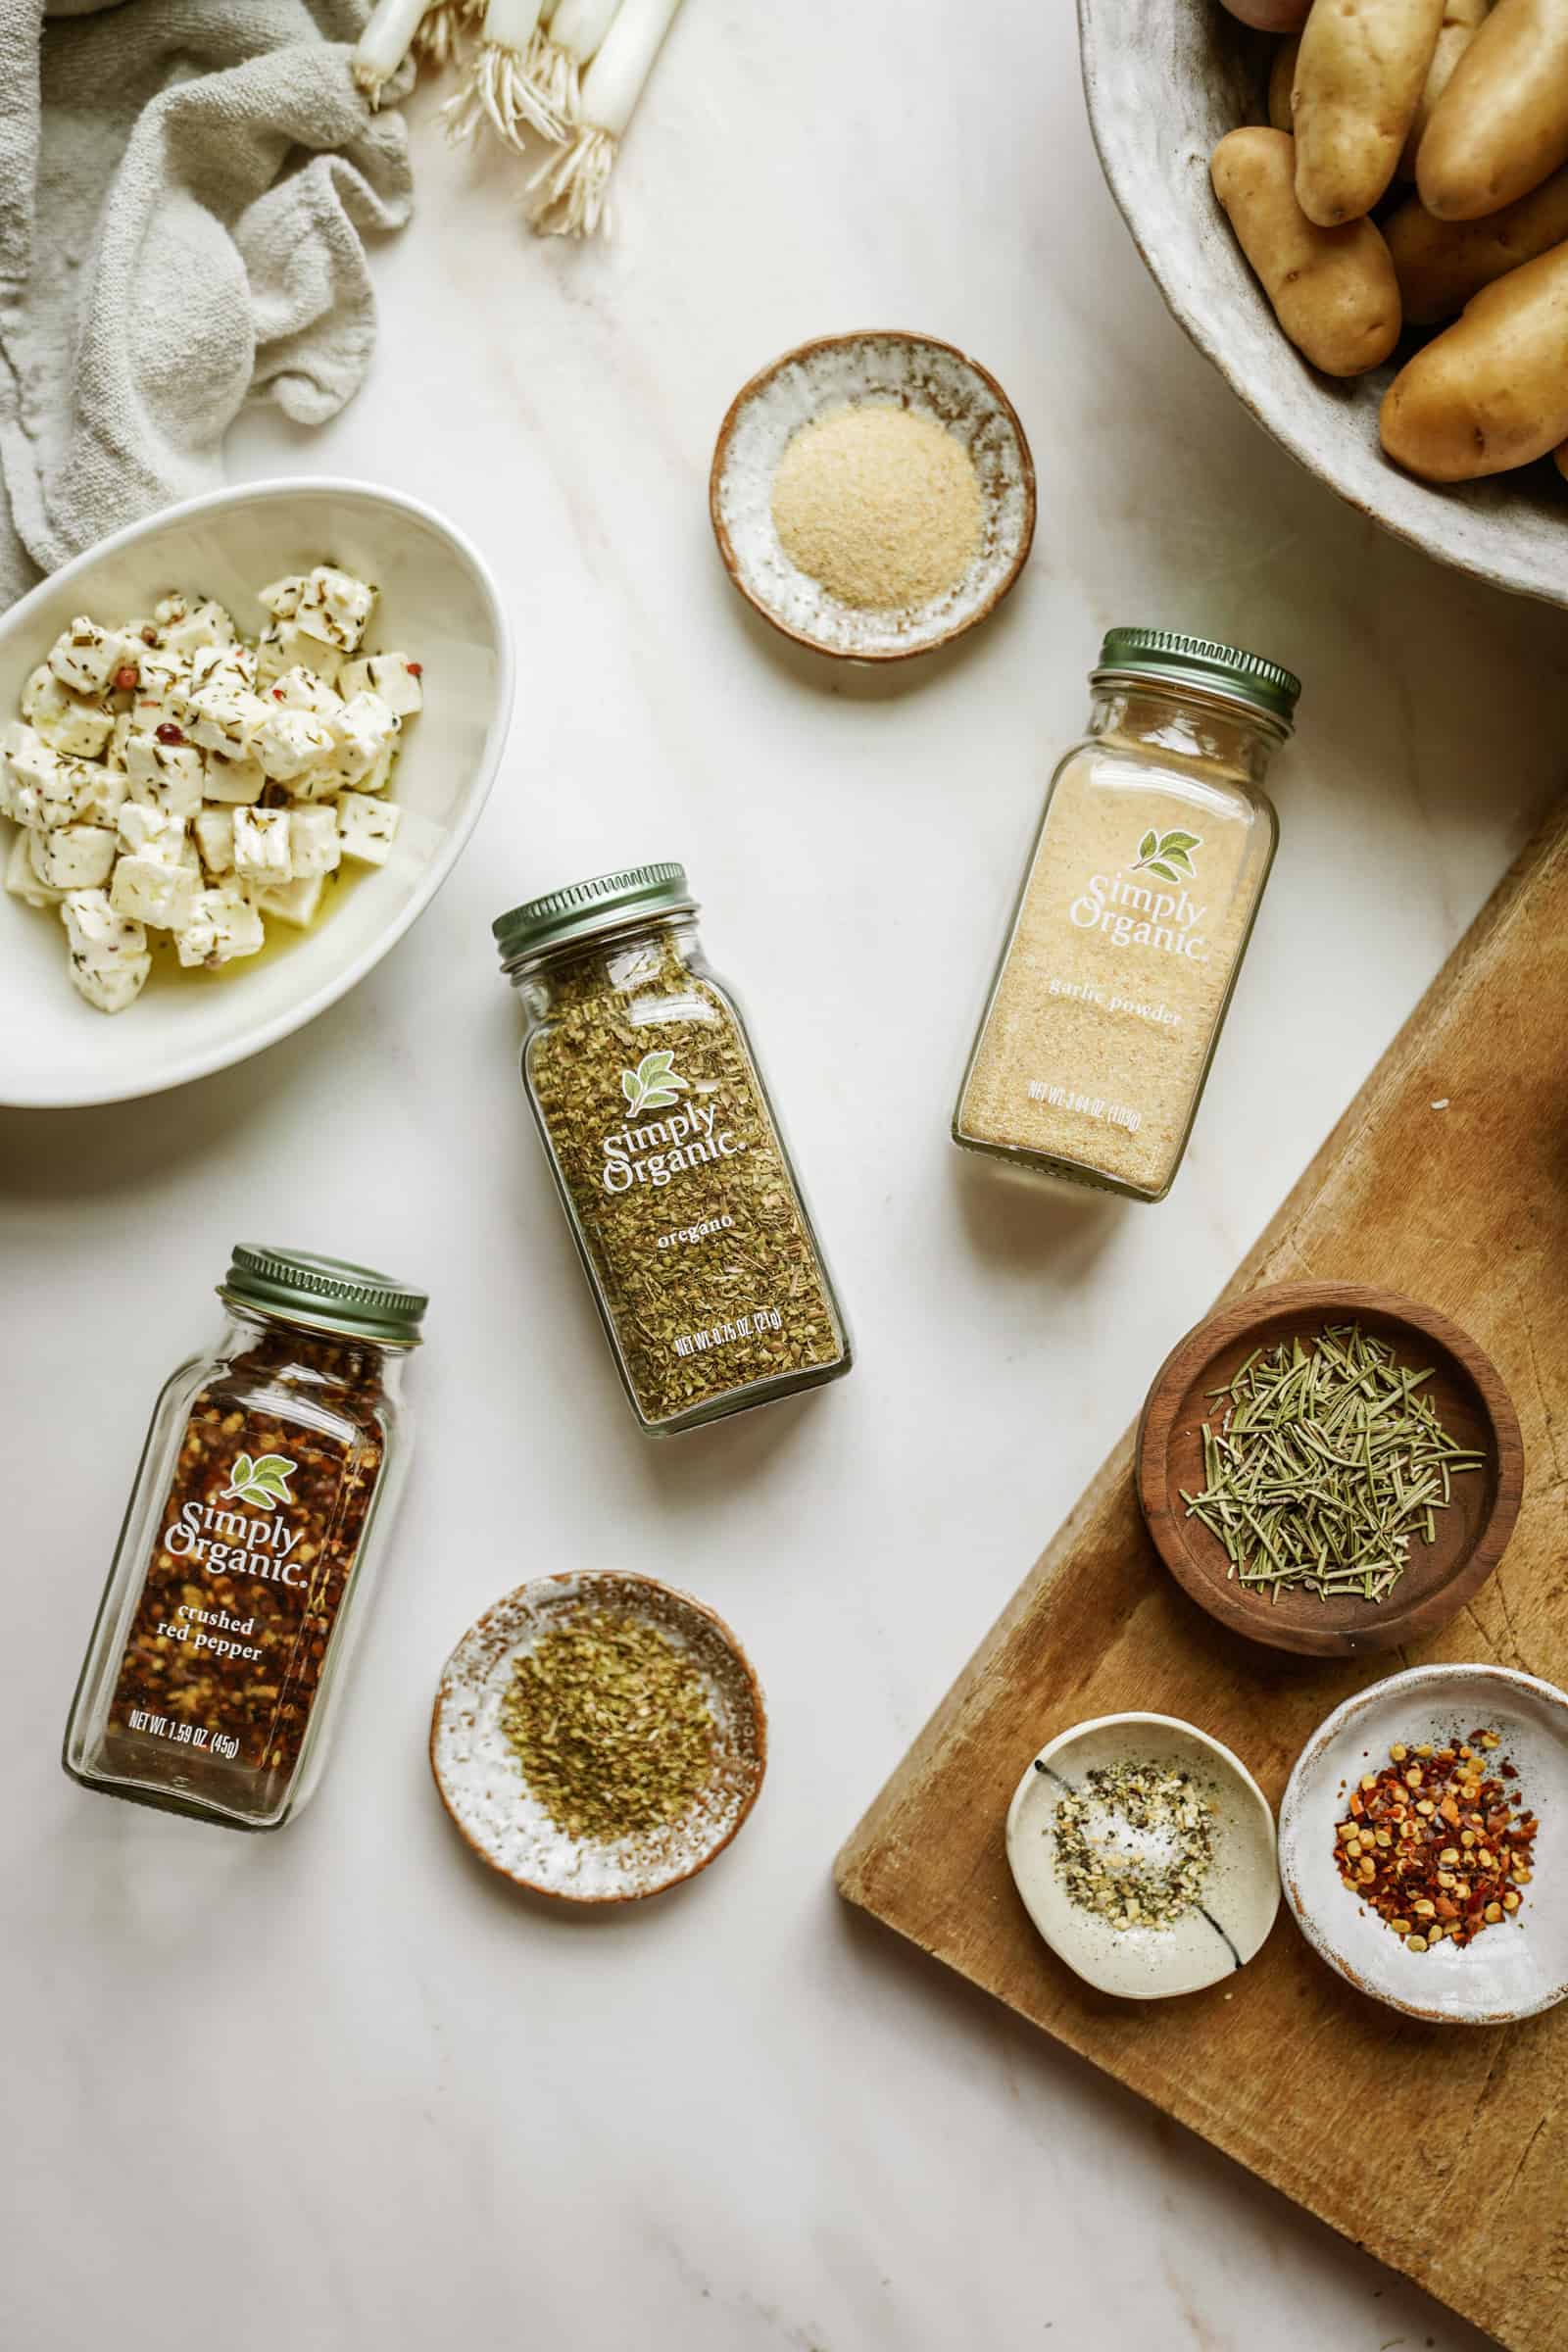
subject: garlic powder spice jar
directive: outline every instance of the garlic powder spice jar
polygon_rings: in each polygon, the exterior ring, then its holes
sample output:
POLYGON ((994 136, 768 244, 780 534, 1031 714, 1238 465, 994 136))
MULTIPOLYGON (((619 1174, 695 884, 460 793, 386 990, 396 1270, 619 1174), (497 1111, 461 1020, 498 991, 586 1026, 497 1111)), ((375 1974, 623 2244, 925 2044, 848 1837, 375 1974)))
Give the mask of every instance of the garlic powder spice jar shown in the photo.
POLYGON ((503 965, 521 995, 527 1021, 521 1065, 527 1097, 629 1400, 645 1432, 670 1434, 840 1378, 852 1367, 850 1336, 780 1127, 734 998, 702 956, 685 869, 667 862, 625 869, 535 899, 493 924, 503 965))
POLYGON ((403 1359, 418 1342, 426 1297, 368 1268, 306 1253, 238 1246, 220 1293, 229 1316, 219 1342, 172 1373, 156 1407, 66 1733, 64 1766, 84 1787, 241 1830, 271 1831, 289 1821, 318 1786, 349 1661, 401 1489, 411 1434, 399 1399, 403 1359))
POLYGON ((1088 732, 1057 766, 963 1082, 952 1131, 956 1143, 1028 1168, 1155 1201, 1166 1195, 1180 1165, 1277 845, 1277 817, 1262 786, 1271 754, 1290 732, 1300 682, 1279 664, 1236 648, 1177 632, 1118 627, 1104 638, 1088 732))

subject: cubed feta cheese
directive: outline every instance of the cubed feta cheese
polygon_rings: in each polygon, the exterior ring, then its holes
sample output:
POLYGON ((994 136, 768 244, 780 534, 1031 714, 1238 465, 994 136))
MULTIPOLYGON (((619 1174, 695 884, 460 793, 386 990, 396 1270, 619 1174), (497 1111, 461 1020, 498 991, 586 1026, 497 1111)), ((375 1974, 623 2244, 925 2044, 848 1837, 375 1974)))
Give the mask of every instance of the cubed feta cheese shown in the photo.
POLYGON ((122 640, 121 633, 102 628, 85 615, 77 615, 57 640, 48 657, 49 667, 65 687, 81 696, 100 696, 108 689, 122 660, 122 640))
POLYGON ((193 689, 187 704, 187 729, 193 741, 204 749, 231 759, 247 757, 267 713, 267 705, 248 687, 231 679, 226 672, 219 672, 201 687, 193 689))
POLYGON ((31 726, 23 720, 9 723, 0 742, 0 808, 16 822, 26 824, 42 822, 42 795, 54 782, 60 763, 58 755, 31 726))
POLYGON ((110 737, 101 756, 107 765, 122 769, 124 764, 124 745, 130 733, 136 729, 138 723, 133 708, 117 711, 113 724, 110 737))
POLYGON ((332 719, 343 709, 343 698, 335 689, 307 665, 297 663, 281 673, 268 688, 264 698, 289 709, 308 711, 320 718, 332 719))
POLYGON ((233 882, 197 892, 187 920, 176 936, 176 953, 181 966, 217 968, 225 962, 256 954, 265 943, 265 927, 261 913, 241 886, 233 882))
POLYGON ((258 602, 277 619, 291 619, 297 611, 301 598, 309 584, 308 575, 285 575, 262 588, 258 591, 258 602))
POLYGON ((376 599, 375 587, 331 565, 318 565, 312 571, 289 614, 304 631, 346 654, 357 651, 376 599))
POLYGON ((378 696, 399 718, 416 713, 422 709, 421 667, 400 652, 384 652, 345 662, 340 674, 341 694, 348 699, 368 690, 378 696))
POLYGON ((63 756, 91 759, 101 754, 112 733, 115 713, 103 703, 81 697, 66 687, 47 667, 41 683, 24 700, 24 714, 41 737, 63 756))
POLYGON ((337 869, 341 858, 337 810, 332 805, 292 808, 288 813, 291 857, 294 877, 322 875, 337 869))
POLYGON ((141 921, 117 911, 103 889, 94 889, 69 893, 60 908, 67 933, 73 982, 87 1002, 107 1013, 122 1010, 138 996, 151 967, 141 921))
POLYGON ((164 647, 144 649, 137 658, 138 679, 134 708, 136 724, 152 729, 162 719, 182 719, 190 684, 190 665, 184 657, 164 647))
POLYGON ((386 864, 396 835, 402 811, 396 804, 347 790, 337 801, 341 855, 376 866, 386 864))
POLYGON ((334 737, 325 721, 307 710, 264 704, 267 713, 254 738, 254 756, 267 775, 276 782, 290 782, 333 755, 334 737))
POLYGON ((84 813, 90 820, 114 826, 127 796, 128 780, 122 768, 90 765, 91 797, 84 813))
POLYGON ((234 849, 234 822, 232 809, 225 808, 204 808, 194 816, 192 828, 204 869, 210 875, 217 876, 232 871, 234 849))
POLYGON ((226 611, 213 599, 187 606, 183 597, 165 601, 181 609, 165 620, 163 605, 158 608, 157 616, 165 646, 183 655, 192 656, 200 649, 233 646, 235 639, 234 623, 226 611))
POLYGON ((188 919, 200 877, 185 864, 172 864, 160 858, 139 855, 123 855, 116 862, 110 887, 110 903, 115 912, 154 927, 180 930, 188 919))
POLYGON ((306 667, 327 686, 334 684, 344 657, 337 649, 308 635, 293 619, 281 619, 264 634, 257 647, 257 684, 264 688, 281 680, 293 667, 306 667))
POLYGON ((190 658, 190 689, 193 693, 220 679, 250 688, 256 685, 257 660, 253 649, 237 642, 213 644, 197 649, 190 658))
POLYGON ((240 807, 234 810, 234 866, 239 878, 269 885, 288 882, 293 875, 288 809, 259 809, 240 807))
POLYGON ((74 824, 29 834, 29 844, 34 873, 46 888, 64 892, 100 887, 108 881, 115 862, 118 846, 116 833, 108 828, 81 824, 74 824))
POLYGON ((125 852, 174 865, 182 862, 187 833, 185 815, 132 800, 125 803, 119 812, 117 823, 118 839, 125 852))
POLYGON ((46 886, 38 879, 31 857, 31 846, 35 835, 25 828, 14 834, 5 868, 4 885, 6 892, 37 907, 59 903, 66 894, 46 886))
POLYGON ((316 919, 324 886, 323 877, 319 874, 299 877, 286 884, 257 889, 255 903, 265 915, 276 917, 297 928, 306 928, 316 919))
POLYGON ((228 759, 215 753, 207 755, 203 790, 206 801, 227 805, 255 804, 259 801, 268 781, 260 764, 254 758, 228 759))
POLYGON ((165 744, 152 733, 133 732, 125 741, 125 767, 129 800, 185 818, 193 815, 201 804, 206 784, 206 763, 192 743, 165 744))
POLYGON ((380 697, 372 692, 363 691, 348 700, 331 723, 336 747, 329 764, 351 784, 369 773, 397 735, 399 720, 380 697))

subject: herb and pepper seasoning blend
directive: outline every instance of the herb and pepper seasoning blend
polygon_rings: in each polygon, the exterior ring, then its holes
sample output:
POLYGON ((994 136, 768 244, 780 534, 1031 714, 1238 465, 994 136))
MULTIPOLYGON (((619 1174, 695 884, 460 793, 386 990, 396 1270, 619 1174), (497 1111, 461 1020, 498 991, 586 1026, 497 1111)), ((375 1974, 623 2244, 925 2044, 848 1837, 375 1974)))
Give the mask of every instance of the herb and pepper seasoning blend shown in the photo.
POLYGON ((411 1431, 399 1401, 403 1359, 419 1341, 426 1297, 371 1270, 328 1257, 239 1246, 220 1293, 229 1317, 216 1347, 174 1371, 158 1401, 66 1732, 64 1766, 85 1787, 242 1830, 273 1830, 288 1822, 318 1785, 353 1644, 402 1484, 411 1431))
POLYGON ((628 1397, 644 1431, 663 1436, 837 1379, 851 1368, 851 1342, 792 1163, 734 998, 705 962, 694 923, 696 907, 683 867, 662 862, 622 870, 541 897, 498 918, 493 926, 503 965, 523 999, 527 1022, 522 1057, 524 1088, 628 1397))
POLYGON ((1260 657, 1201 638, 1152 628, 1110 630, 1091 681, 1094 699, 1088 734, 1058 764, 963 1082, 952 1132, 956 1143, 1034 1170, 1158 1201, 1175 1180, 1277 846, 1277 817, 1262 786, 1271 754, 1290 734, 1300 683, 1291 672, 1260 657))

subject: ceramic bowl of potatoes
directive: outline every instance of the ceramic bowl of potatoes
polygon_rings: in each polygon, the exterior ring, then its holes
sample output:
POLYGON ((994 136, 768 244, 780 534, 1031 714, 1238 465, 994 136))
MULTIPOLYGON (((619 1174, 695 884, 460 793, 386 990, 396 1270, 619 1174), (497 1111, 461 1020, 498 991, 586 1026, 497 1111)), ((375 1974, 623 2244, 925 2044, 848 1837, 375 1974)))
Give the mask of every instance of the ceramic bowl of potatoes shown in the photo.
POLYGON ((1559 0, 1172 0, 1152 19, 1141 0, 1079 0, 1081 52, 1091 125, 1111 191, 1173 314, 1256 417, 1294 456, 1360 511, 1440 560, 1509 590, 1568 604, 1568 6, 1559 0))
POLYGON ((0 1047, 0 1104, 33 1108, 76 1107, 154 1094, 243 1060, 311 1021, 367 975, 427 906, 472 832, 495 775, 510 714, 514 674, 508 626, 488 568, 464 537, 418 501, 371 485, 314 477, 231 488, 186 502, 118 533, 46 579, 0 619, 0 905, 9 1013, 0 1047))

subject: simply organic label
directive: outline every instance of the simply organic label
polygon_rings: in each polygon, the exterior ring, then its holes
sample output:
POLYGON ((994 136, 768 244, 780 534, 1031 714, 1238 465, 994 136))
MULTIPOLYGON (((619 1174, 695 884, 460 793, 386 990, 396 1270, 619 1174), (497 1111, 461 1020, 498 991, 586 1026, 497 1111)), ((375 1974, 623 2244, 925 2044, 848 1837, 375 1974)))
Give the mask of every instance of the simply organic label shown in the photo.
POLYGON ((1202 847, 1202 837, 1181 829, 1162 833, 1151 828, 1142 838, 1135 862, 1112 873, 1092 873, 1067 907, 1068 918, 1077 929, 1100 931, 1116 947, 1147 947, 1201 964, 1209 960, 1209 943, 1205 925, 1210 908, 1190 895, 1185 880, 1197 878, 1192 855, 1202 847), (1154 878, 1151 884, 1132 879, 1143 873, 1154 878))
POLYGON ((717 1101, 698 1101, 674 1067, 672 1049, 645 1054, 636 1070, 622 1070, 620 1084, 631 1113, 627 1123, 602 1137, 603 1164, 599 1178, 606 1192, 618 1196, 641 1184, 660 1190, 687 1170, 739 1155, 748 1147, 726 1123, 717 1101), (682 1094, 691 1097, 669 1119, 643 1120, 639 1114, 679 1104, 682 1094))
POLYGON ((164 1549, 210 1576, 240 1576, 301 1588, 310 1582, 292 1556, 304 1531, 291 1528, 281 1506, 293 1500, 288 1487, 296 1466, 284 1455, 270 1452, 253 1456, 242 1452, 234 1457, 228 1484, 213 1504, 187 1499, 163 1534, 164 1549), (228 1499, 242 1500, 272 1517, 257 1517, 220 1507, 228 1499))

